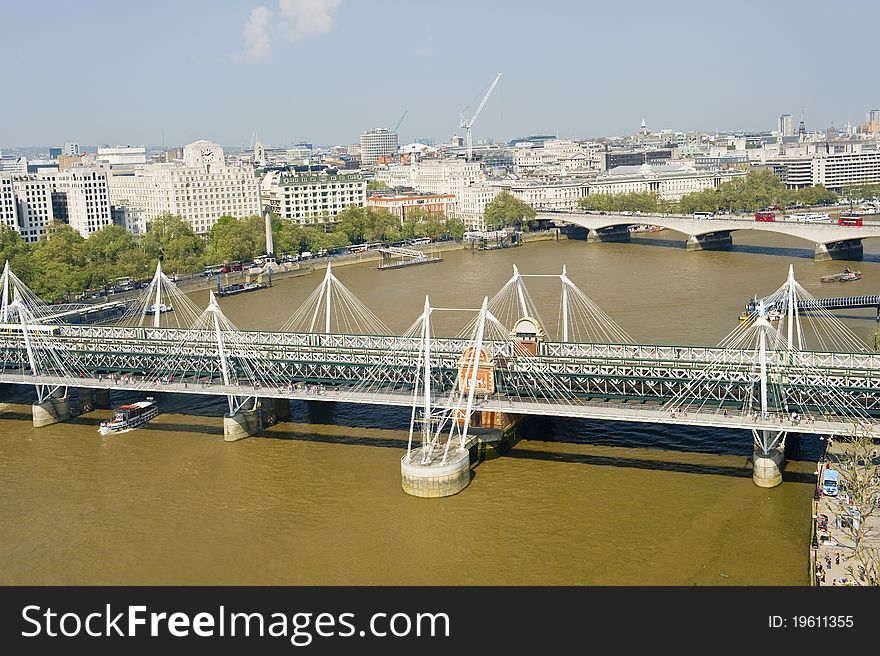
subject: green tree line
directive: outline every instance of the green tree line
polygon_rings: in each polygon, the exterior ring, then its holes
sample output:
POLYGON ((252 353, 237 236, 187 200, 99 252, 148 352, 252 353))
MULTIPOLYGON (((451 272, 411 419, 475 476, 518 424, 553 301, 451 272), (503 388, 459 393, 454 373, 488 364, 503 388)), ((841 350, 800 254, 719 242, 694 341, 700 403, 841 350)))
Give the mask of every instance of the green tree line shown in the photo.
MULTIPOLYGON (((152 221, 144 235, 136 236, 117 225, 106 226, 86 239, 67 224, 57 221, 47 226, 46 234, 35 244, 26 243, 17 231, 7 226, 0 226, 0 261, 8 260, 14 272, 43 299, 50 302, 74 297, 82 291, 100 288, 123 276, 144 280, 151 275, 160 259, 167 274, 200 272, 205 266, 238 260, 248 262, 265 251, 265 225, 263 217, 255 216, 239 219, 229 216, 220 217, 206 237, 196 235, 188 222, 176 215, 164 214, 152 221)), ((293 221, 272 216, 273 242, 277 254, 317 251, 376 241, 393 242, 412 238, 449 236, 460 240, 465 230, 460 220, 433 215, 420 208, 410 209, 403 224, 387 210, 351 206, 338 214, 336 224, 301 225, 293 221)))
POLYGON ((838 195, 821 185, 794 190, 787 187, 771 170, 749 171, 746 175, 720 184, 717 188, 711 188, 684 195, 678 202, 662 200, 656 193, 648 192, 617 194, 596 194, 580 199, 579 204, 582 209, 613 212, 622 211, 638 211, 650 213, 673 213, 690 214, 694 212, 754 212, 770 207, 786 208, 800 206, 832 205, 838 201, 838 195))

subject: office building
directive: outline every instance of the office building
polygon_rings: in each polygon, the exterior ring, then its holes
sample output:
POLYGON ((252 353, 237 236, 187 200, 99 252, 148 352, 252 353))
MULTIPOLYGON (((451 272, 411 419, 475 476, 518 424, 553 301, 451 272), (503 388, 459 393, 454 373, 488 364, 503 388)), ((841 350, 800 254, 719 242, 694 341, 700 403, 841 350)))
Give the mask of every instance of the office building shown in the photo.
POLYGON ((17 208, 18 220, 17 228, 24 240, 30 243, 35 243, 45 234, 46 228, 55 218, 53 204, 53 185, 51 181, 32 175, 13 178, 13 184, 17 208))
MULTIPOLYGON (((145 232, 150 221, 165 213, 179 215, 189 222, 196 234, 207 234, 219 217, 227 215, 239 218, 261 214, 259 184, 250 167, 226 166, 224 151, 218 144, 206 141, 198 141, 183 147, 182 162, 150 164, 125 173, 112 173, 110 179, 110 194, 112 203, 116 208, 126 207, 130 217, 136 217, 139 233, 145 232)), ((117 218, 122 210, 117 208, 117 218)))
POLYGON ((111 169, 130 168, 146 164, 146 152, 144 146, 121 146, 111 147, 106 146, 98 148, 96 156, 96 163, 111 169))
POLYGON ((13 184, 13 179, 11 175, 4 175, 0 174, 0 225, 17 230, 18 228, 18 220, 16 196, 13 184))
POLYGON ((260 185, 264 209, 303 225, 327 223, 333 222, 338 213, 350 206, 364 206, 366 202, 366 181, 360 171, 346 172, 338 172, 334 169, 312 170, 318 167, 291 167, 283 170, 273 170, 265 174, 260 185))
POLYGON ((452 194, 430 194, 412 193, 406 194, 372 195, 367 197, 366 203, 368 207, 380 209, 384 208, 399 219, 402 225, 407 219, 407 213, 416 208, 431 214, 438 215, 441 219, 448 218, 455 218, 457 214, 457 198, 452 194))
POLYGON ((79 167, 59 172, 42 172, 38 174, 39 178, 49 182, 52 196, 52 210, 54 218, 64 221, 86 238, 100 229, 112 224, 109 196, 107 173, 103 169, 79 167))
POLYGON ((793 121, 792 116, 789 114, 781 114, 779 117, 777 129, 780 136, 794 136, 793 121))
POLYGON ((360 139, 360 158, 362 166, 367 167, 371 167, 376 166, 377 162, 380 158, 392 158, 397 152, 399 147, 397 134, 387 128, 374 128, 361 134, 360 139))

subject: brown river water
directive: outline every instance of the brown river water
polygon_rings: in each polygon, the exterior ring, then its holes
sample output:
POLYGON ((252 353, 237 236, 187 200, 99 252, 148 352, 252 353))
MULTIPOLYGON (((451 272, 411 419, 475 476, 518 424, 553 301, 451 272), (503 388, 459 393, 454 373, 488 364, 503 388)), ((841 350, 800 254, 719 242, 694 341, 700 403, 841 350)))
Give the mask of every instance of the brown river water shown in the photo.
MULTIPOLYGON (((772 490, 757 488, 750 479, 751 436, 745 432, 538 418, 525 422, 520 443, 507 456, 479 464, 469 488, 449 499, 417 499, 400 489, 399 461, 405 447, 408 410, 293 402, 291 421, 269 428, 263 435, 229 444, 222 441, 223 400, 158 394, 162 414, 143 429, 102 439, 96 425, 112 413, 101 409, 54 426, 33 430, 29 413, 34 391, 6 386, 0 389, 0 584, 353 584, 798 585, 807 583, 811 477, 820 448, 816 437, 789 437, 785 483, 772 490)), ((525 273, 556 273, 567 263, 569 277, 636 340, 644 343, 715 344, 734 327, 748 297, 777 290, 793 262, 798 280, 816 296, 876 293, 880 255, 867 244, 862 281, 820 285, 819 276, 842 270, 846 262, 814 263, 805 242, 772 235, 736 236, 732 252, 686 253, 682 241, 665 232, 627 244, 588 245, 581 241, 538 242, 495 252, 447 251, 442 263, 382 272, 367 263, 335 268, 336 276, 396 331, 404 331, 420 313, 427 292, 434 306, 476 307, 509 279, 514 263, 525 273)), ((278 328, 320 282, 321 272, 276 282, 272 289, 220 300, 228 317, 241 328, 278 328)), ((539 279, 527 283, 547 322, 555 321, 559 282, 539 279)), ((871 311, 848 311, 845 323, 866 339, 875 326, 871 311)), ((207 302, 206 290, 191 295, 203 307, 207 302)), ((135 397, 114 392, 114 405, 135 397)))

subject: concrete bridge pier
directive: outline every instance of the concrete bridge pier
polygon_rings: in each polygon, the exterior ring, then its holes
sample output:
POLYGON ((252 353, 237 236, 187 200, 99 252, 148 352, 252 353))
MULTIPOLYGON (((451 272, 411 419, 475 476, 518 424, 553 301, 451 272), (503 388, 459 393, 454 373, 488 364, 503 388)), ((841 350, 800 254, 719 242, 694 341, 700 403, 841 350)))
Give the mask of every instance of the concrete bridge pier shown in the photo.
POLYGON ((36 428, 42 427, 65 421, 70 418, 70 400, 68 395, 58 396, 53 395, 41 403, 36 403, 32 405, 33 426, 36 428))
POLYGON ((78 393, 82 413, 87 413, 99 408, 105 409, 111 407, 110 396, 110 389, 79 388, 78 393))
POLYGON ((785 438, 784 433, 777 434, 774 439, 772 432, 766 431, 752 431, 755 438, 753 456, 753 481, 758 487, 769 488, 778 486, 782 481, 782 472, 784 464, 785 438))
POLYGON ((290 417, 290 403, 289 399, 281 398, 267 398, 262 400, 263 417, 265 425, 270 426, 282 422, 289 421, 290 417))
POLYGON ((776 448, 772 449, 768 452, 764 452, 759 448, 755 448, 753 458, 753 481, 757 486, 765 488, 770 488, 778 486, 782 481, 782 471, 784 460, 783 450, 776 448))
POLYGON ((815 247, 815 252, 814 261, 845 260, 863 260, 863 245, 861 239, 852 239, 843 241, 833 242, 825 244, 821 243, 817 243, 815 247))
POLYGON ((631 237, 628 225, 616 225, 603 228, 595 229, 590 229, 587 236, 587 243, 604 243, 631 242, 631 237))
POLYGON ((405 492, 413 496, 428 498, 434 498, 452 496, 467 487, 471 478, 469 450, 456 446, 450 448, 446 463, 442 462, 442 450, 438 453, 429 455, 428 462, 423 464, 424 446, 402 456, 401 463, 402 487, 405 492))
POLYGON ((240 410, 233 414, 228 414, 224 415, 223 425, 224 429, 224 440, 228 442, 237 441, 256 434, 263 429, 263 415, 262 408, 258 402, 254 408, 247 410, 240 410))
POLYGON ((94 397, 94 390, 91 388, 78 388, 78 395, 80 403, 81 411, 84 414, 92 411, 96 408, 94 397))
POLYGON ((733 244, 731 231, 721 231, 700 235, 690 236, 687 241, 686 248, 687 251, 701 251, 706 250, 710 251, 731 249, 733 244))
POLYGON ((94 403, 96 408, 105 409, 111 408, 110 389, 94 389, 94 403))

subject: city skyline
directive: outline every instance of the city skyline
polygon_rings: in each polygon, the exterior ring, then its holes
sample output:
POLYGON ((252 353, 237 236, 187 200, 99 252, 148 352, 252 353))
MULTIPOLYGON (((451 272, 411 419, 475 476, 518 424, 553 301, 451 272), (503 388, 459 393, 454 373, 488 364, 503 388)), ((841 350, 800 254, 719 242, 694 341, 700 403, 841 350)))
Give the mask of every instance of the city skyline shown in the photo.
POLYGON ((181 145, 203 138, 231 147, 249 144, 254 133, 261 142, 280 145, 303 140, 322 145, 354 143, 364 129, 393 126, 407 109, 400 131, 401 144, 427 137, 443 142, 459 129, 459 111, 470 117, 497 71, 505 74, 474 127, 474 141, 543 133, 575 138, 635 134, 644 116, 651 130, 772 130, 780 114, 806 112, 807 130, 863 122, 865 111, 878 105, 877 93, 865 83, 863 62, 870 59, 870 30, 880 9, 838 2, 832 15, 842 29, 829 36, 808 28, 829 23, 828 9, 816 3, 740 4, 737 11, 690 2, 662 3, 633 2, 611 7, 596 3, 504 3, 503 22, 492 3, 447 2, 440 6, 385 0, 367 4, 344 0, 266 0, 262 2, 126 5, 101 0, 80 5, 53 2, 49 12, 19 1, 5 8, 9 24, 24 26, 7 34, 9 101, 1 109, 0 149, 65 143, 181 145), (845 38, 847 49, 825 47, 829 39, 845 38))

